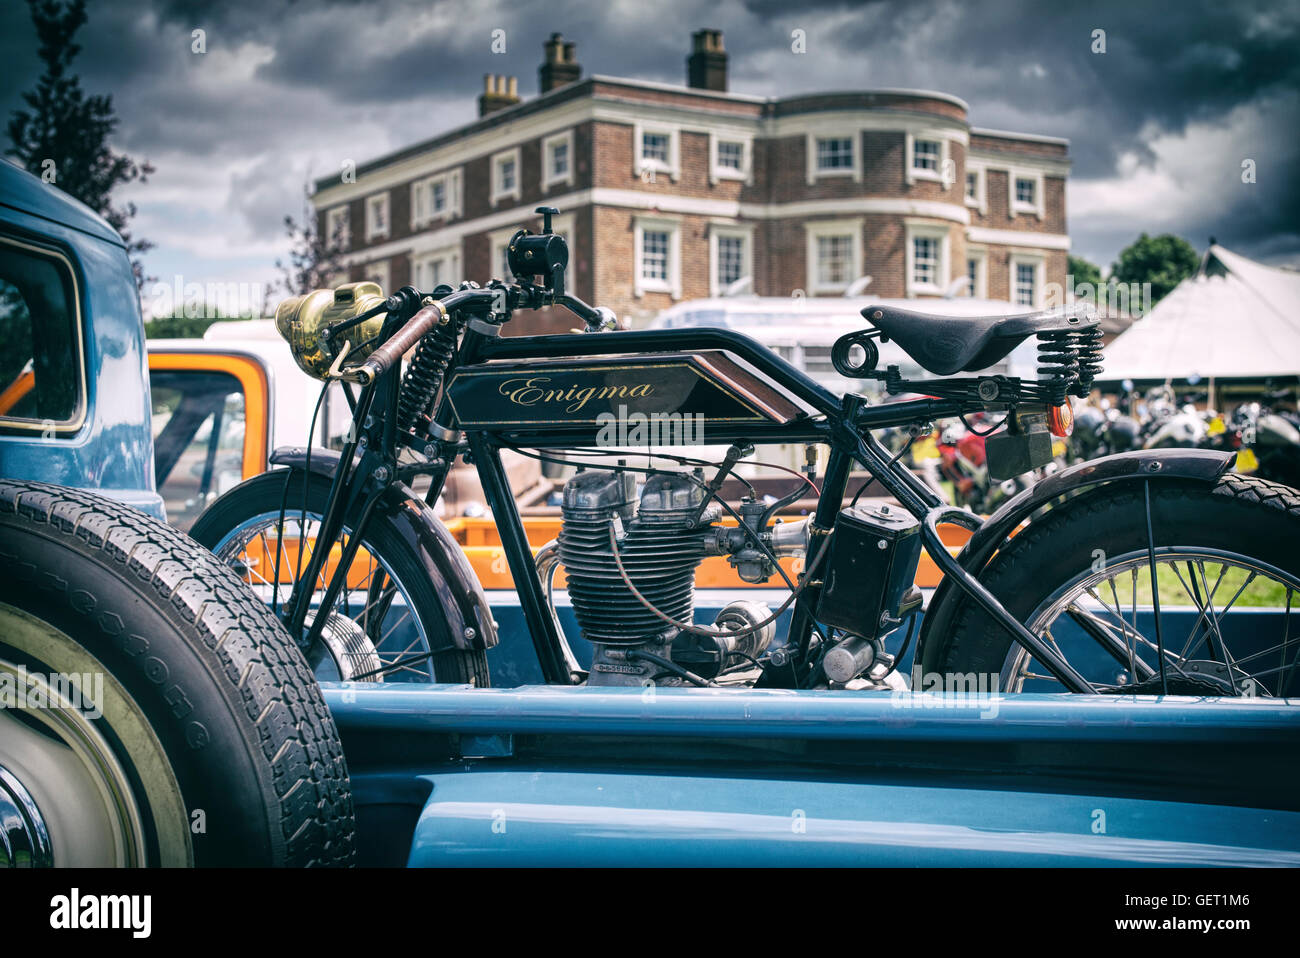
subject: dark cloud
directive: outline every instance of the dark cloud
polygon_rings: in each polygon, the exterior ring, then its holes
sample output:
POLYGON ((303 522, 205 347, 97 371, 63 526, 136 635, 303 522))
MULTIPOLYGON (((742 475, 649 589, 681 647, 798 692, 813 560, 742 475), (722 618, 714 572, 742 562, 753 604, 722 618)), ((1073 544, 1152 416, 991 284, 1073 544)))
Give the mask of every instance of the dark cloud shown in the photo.
MULTIPOLYGON (((690 31, 706 25, 725 32, 733 89, 766 96, 823 89, 911 87, 948 91, 970 102, 973 124, 1070 137, 1073 160, 1071 232, 1077 250, 1104 263, 1142 229, 1175 229, 1200 246, 1211 234, 1249 254, 1300 261, 1300 150, 1294 132, 1300 128, 1300 2, 1110 1, 1089 4, 959 3, 932 0, 862 3, 773 0, 687 0, 649 4, 636 0, 556 0, 548 4, 379 0, 150 0, 93 2, 77 67, 88 90, 113 93, 122 119, 118 140, 126 150, 163 157, 190 183, 209 177, 211 191, 226 197, 228 212, 256 236, 273 236, 283 213, 298 211, 297 183, 348 158, 363 160, 471 119, 484 72, 516 75, 526 96, 535 93, 542 41, 554 30, 577 42, 583 71, 681 83, 690 31), (1129 211, 1096 201, 1151 178, 1152 190, 1135 191, 1129 211), (192 29, 206 30, 208 54, 197 58, 189 49, 192 29), (1257 183, 1241 184, 1240 163, 1256 161, 1257 183), (791 52, 793 30, 805 31, 808 53, 791 52), (505 30, 506 52, 492 52, 492 31, 505 30), (1106 53, 1093 53, 1095 30, 1105 30, 1106 53)), ((0 56, 6 64, 0 107, 7 114, 38 71, 25 3, 0 4, 0 56)))

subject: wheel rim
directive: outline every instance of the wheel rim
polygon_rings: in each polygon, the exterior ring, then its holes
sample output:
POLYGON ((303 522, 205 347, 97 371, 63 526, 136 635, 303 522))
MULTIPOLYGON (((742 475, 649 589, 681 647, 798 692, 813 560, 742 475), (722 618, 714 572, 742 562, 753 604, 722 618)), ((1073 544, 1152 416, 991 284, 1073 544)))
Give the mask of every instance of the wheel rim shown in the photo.
MULTIPOLYGON (((1025 625, 1051 645, 1100 690, 1122 692, 1127 685, 1145 691, 1170 681, 1176 688, 1201 690, 1184 694, 1213 694, 1276 697, 1300 694, 1300 625, 1291 614, 1300 601, 1300 579, 1263 561, 1230 551, 1190 546, 1166 546, 1153 550, 1157 570, 1154 593, 1161 607, 1161 636, 1155 635, 1149 553, 1143 549, 1103 559, 1101 566, 1080 574, 1054 591, 1029 617, 1025 625), (1080 617, 1106 629, 1118 644, 1107 647, 1079 626, 1080 617), (1244 627, 1247 609, 1275 620, 1262 629, 1244 627), (1164 653, 1164 681, 1160 675, 1160 645, 1164 653)), ((1011 691, 1060 691, 1060 686, 1026 650, 1012 642, 1002 668, 999 687, 1011 691)))
POLYGON ((140 709, 97 660, 54 626, 11 606, 0 604, 0 688, 7 692, 0 717, 0 808, 19 805, 25 829, 24 843, 37 842, 43 833, 47 852, 21 857, 11 842, 8 864, 108 867, 193 864, 184 801, 164 751, 140 709))
MULTIPOLYGON (((415 613, 410 591, 368 540, 364 540, 347 574, 348 584, 341 592, 329 616, 330 628, 339 634, 345 621, 354 624, 373 644, 380 671, 364 666, 357 676, 367 681, 436 682, 425 625, 415 613)), ((319 528, 320 514, 309 509, 305 514, 305 537, 302 509, 287 509, 284 515, 284 536, 275 536, 281 513, 271 510, 248 518, 224 535, 212 550, 224 563, 236 567, 241 576, 268 605, 276 605, 281 612, 299 572, 297 542, 315 543, 315 530, 319 528), (274 587, 277 541, 281 541, 278 597, 274 587)), ((316 580, 308 623, 313 619, 328 582, 326 572, 332 568, 327 562, 316 580)), ((333 645, 332 655, 342 648, 350 649, 358 661, 366 661, 366 653, 357 651, 358 636, 354 631, 333 645)), ((328 664, 313 663, 321 680, 341 678, 332 661, 328 664)), ((305 570, 312 556, 311 545, 302 548, 301 568, 305 570)), ((352 531, 345 526, 340 542, 345 544, 352 531)))

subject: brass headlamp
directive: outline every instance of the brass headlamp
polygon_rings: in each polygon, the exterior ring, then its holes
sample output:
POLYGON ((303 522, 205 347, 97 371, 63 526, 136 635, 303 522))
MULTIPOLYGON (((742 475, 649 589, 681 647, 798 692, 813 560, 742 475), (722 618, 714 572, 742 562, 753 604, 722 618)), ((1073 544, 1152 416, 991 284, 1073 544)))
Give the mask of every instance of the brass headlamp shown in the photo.
POLYGON ((288 343, 295 361, 308 375, 322 381, 328 378, 329 370, 345 350, 350 351, 349 362, 358 362, 373 352, 374 344, 360 346, 378 337, 387 314, 382 311, 340 334, 334 342, 327 341, 324 332, 327 327, 360 315, 383 304, 385 299, 382 289, 376 282, 364 281, 344 285, 332 290, 324 289, 284 300, 276 307, 275 320, 277 331, 288 343))

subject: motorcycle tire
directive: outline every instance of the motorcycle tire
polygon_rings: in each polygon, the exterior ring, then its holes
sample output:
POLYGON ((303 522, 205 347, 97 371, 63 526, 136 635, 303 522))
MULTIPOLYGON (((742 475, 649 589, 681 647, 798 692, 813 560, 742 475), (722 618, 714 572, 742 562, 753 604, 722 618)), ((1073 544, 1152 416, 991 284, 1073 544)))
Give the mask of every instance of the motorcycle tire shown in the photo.
POLYGON ((355 822, 350 783, 337 729, 306 663, 279 623, 232 571, 188 537, 145 514, 99 495, 36 482, 2 480, 0 489, 0 675, 12 700, 0 709, 0 804, 22 809, 6 844, 11 865, 294 866, 353 864, 355 822))
MULTIPOLYGON (((1139 577, 1146 577, 1147 523, 1145 482, 1108 484, 1057 505, 1011 537, 977 577, 1019 621, 1040 632, 1033 624, 1068 583, 1079 581, 1099 562, 1129 555, 1139 577)), ((1229 473, 1213 484, 1167 479, 1149 483, 1152 527, 1156 548, 1176 546, 1210 555, 1237 556, 1244 562, 1270 565, 1276 574, 1300 584, 1300 553, 1294 547, 1300 539, 1300 491, 1278 483, 1229 473)), ((925 660, 941 675, 998 675, 1005 684, 1009 653, 1021 654, 1008 633, 972 601, 962 595, 946 635, 927 636, 926 641, 941 643, 935 651, 926 650, 925 660)), ((1191 685, 1185 694, 1212 693, 1215 687, 1191 685)), ((1288 596, 1300 595, 1290 582, 1288 596)))
MULTIPOLYGON (((247 480, 215 501, 199 518, 189 533, 206 547, 224 556, 225 544, 255 517, 272 517, 275 523, 283 504, 286 522, 296 522, 304 503, 303 475, 308 477, 305 502, 309 519, 323 514, 332 482, 327 476, 295 470, 291 471, 286 495, 286 470, 275 470, 247 480)), ((437 592, 424 567, 408 540, 378 513, 369 520, 362 544, 367 553, 376 558, 398 584, 425 639, 436 647, 450 644, 443 636, 449 622, 437 592)), ((489 683, 488 661, 485 650, 452 648, 432 654, 427 681, 487 687, 489 683)))

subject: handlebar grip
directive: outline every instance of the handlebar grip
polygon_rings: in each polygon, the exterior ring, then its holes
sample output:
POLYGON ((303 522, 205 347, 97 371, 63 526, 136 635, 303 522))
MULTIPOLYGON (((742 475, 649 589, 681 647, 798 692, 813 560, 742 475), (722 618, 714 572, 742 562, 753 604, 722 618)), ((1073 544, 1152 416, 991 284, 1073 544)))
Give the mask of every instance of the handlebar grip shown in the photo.
POLYGON ((435 326, 446 322, 449 314, 440 301, 435 302, 421 309, 401 328, 382 345, 374 350, 361 364, 346 371, 362 385, 368 385, 401 361, 404 354, 419 342, 421 338, 435 326))

